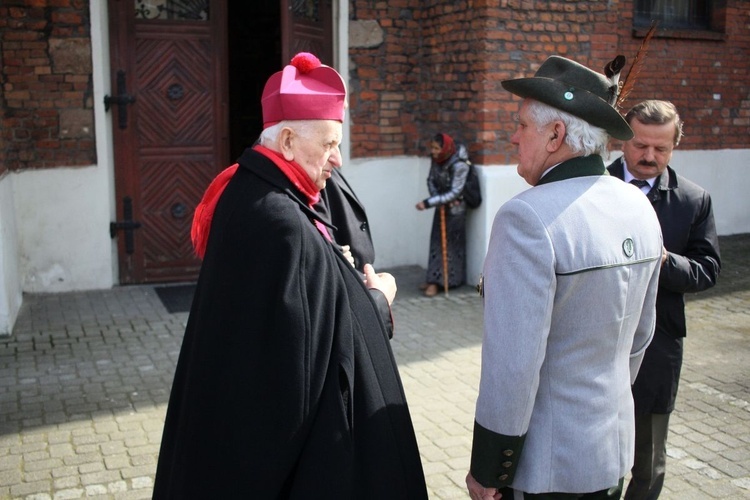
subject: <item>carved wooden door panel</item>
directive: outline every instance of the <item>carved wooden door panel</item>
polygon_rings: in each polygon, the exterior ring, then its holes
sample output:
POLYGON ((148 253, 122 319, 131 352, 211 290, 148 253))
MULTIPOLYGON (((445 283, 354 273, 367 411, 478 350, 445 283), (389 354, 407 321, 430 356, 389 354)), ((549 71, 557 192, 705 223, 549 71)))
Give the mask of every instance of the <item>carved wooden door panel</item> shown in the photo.
POLYGON ((332 28, 333 24, 332 11, 332 0, 282 0, 282 64, 286 65, 297 52, 309 52, 318 56, 322 63, 333 66, 333 45, 332 28))
POLYGON ((194 256, 190 239, 190 228, 194 209, 207 186, 220 169, 228 165, 227 122, 226 42, 225 38, 226 12, 224 1, 204 0, 109 0, 112 92, 106 99, 113 117, 117 219, 110 227, 112 237, 117 237, 120 284, 135 283, 189 281, 196 279, 201 262, 194 256))

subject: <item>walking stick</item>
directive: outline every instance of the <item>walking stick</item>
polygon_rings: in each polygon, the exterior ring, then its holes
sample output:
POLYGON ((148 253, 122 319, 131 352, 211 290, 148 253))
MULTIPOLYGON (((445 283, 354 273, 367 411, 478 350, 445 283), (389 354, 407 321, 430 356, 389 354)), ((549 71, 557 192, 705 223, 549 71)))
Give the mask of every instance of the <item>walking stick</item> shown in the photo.
POLYGON ((448 288, 448 260, 447 243, 446 224, 445 205, 440 205, 439 209, 440 211, 441 237, 442 252, 443 272, 444 292, 447 297, 449 295, 448 288))

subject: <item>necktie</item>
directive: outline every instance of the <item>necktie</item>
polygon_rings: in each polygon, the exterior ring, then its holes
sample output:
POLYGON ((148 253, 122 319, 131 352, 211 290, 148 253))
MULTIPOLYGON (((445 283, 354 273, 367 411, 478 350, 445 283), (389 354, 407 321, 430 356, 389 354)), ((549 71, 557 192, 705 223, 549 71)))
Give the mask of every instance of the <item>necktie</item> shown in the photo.
POLYGON ((638 187, 639 189, 644 187, 648 187, 649 185, 648 181, 637 179, 633 179, 628 182, 638 187))

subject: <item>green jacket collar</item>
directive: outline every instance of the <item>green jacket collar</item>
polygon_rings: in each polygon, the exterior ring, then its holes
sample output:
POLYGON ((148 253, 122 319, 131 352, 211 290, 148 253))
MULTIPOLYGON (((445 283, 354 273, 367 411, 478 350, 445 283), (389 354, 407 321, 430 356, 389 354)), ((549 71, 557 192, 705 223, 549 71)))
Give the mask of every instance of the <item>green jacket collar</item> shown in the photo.
POLYGON ((609 175, 604 165, 602 157, 596 154, 582 157, 576 157, 565 161, 556 166, 537 182, 537 186, 549 183, 578 177, 600 175, 609 175))

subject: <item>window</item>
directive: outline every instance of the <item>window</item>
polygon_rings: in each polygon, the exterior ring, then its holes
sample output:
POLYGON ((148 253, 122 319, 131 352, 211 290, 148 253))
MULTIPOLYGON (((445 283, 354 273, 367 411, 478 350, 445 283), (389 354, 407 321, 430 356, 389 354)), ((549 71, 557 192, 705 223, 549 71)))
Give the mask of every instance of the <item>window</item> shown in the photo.
POLYGON ((711 0, 635 0, 635 8, 634 23, 636 27, 650 26, 653 21, 658 21, 659 29, 684 30, 711 30, 711 0))
POLYGON ((726 28, 727 0, 634 0, 634 7, 633 32, 635 37, 642 37, 646 35, 653 22, 657 23, 657 32, 655 36, 663 38, 698 39, 722 41, 727 39, 726 28))

